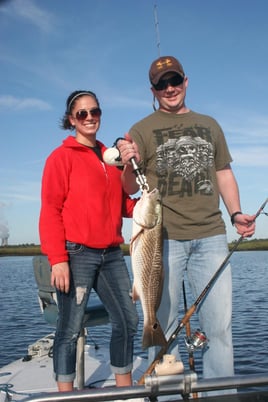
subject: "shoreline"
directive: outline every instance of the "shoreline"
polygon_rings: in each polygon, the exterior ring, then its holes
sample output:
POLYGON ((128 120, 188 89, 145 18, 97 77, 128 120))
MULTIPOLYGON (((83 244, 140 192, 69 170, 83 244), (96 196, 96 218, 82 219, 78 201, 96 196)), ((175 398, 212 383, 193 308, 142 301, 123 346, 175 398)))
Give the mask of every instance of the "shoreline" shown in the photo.
MULTIPOLYGON (((16 245, 0 246, 0 257, 5 256, 31 256, 43 254, 41 252, 40 245, 28 244, 24 245, 16 245)), ((253 239, 251 240, 245 239, 237 247, 236 251, 264 251, 268 250, 268 239, 253 239)), ((125 256, 129 256, 129 244, 121 244, 121 248, 125 256)), ((230 250, 235 246, 236 240, 228 244, 230 250)))

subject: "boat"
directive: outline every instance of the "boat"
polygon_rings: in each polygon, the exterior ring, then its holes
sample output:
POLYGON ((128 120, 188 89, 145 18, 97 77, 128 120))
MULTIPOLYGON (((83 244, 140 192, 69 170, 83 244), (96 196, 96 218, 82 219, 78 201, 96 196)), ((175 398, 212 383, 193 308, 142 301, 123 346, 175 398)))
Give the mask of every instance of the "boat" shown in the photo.
MULTIPOLYGON (((77 375, 75 383, 75 391, 66 393, 57 393, 57 387, 52 375, 52 349, 54 338, 54 333, 50 333, 46 336, 29 345, 25 356, 0 368, 0 402, 27 401, 40 402, 59 401, 114 401, 123 400, 170 401, 189 400, 194 399, 201 402, 221 402, 227 401, 231 402, 268 401, 268 372, 259 374, 207 379, 199 379, 194 371, 190 370, 177 371, 171 365, 179 363, 165 355, 159 365, 167 364, 169 367, 156 370, 149 374, 144 376, 148 368, 148 361, 143 357, 135 356, 133 372, 134 385, 130 387, 115 387, 114 375, 111 373, 109 361, 109 347, 85 344, 86 331, 90 331, 90 327, 104 324, 108 322, 108 315, 103 306, 98 302, 94 301, 89 306, 85 315, 84 327, 79 337, 77 359, 77 375), (225 390, 226 394, 214 396, 212 393, 225 390), (233 394, 235 388, 239 391, 233 394), (144 377, 144 382, 139 380, 144 377), (205 391, 207 396, 202 396, 205 391)), ((55 289, 50 285, 49 276, 50 269, 45 256, 36 256, 33 260, 35 277, 38 287, 38 294, 41 310, 45 320, 51 324, 55 323, 57 315, 57 306, 55 296, 55 289)))
MULTIPOLYGON (((198 379, 194 372, 186 371, 184 373, 158 376, 154 374, 146 377, 144 385, 139 385, 134 383, 133 387, 116 388, 114 382, 114 378, 110 370, 108 348, 96 348, 90 345, 85 345, 84 352, 85 385, 81 390, 76 382, 76 390, 71 393, 61 393, 57 392, 56 384, 52 376, 52 366, 51 349, 53 344, 54 334, 52 333, 29 346, 27 355, 5 366, 0 369, 0 402, 27 401, 37 402, 84 401, 97 401, 137 400, 157 401, 157 397, 162 397, 161 401, 193 400, 193 394, 201 395, 202 392, 238 388, 262 387, 268 385, 268 373, 212 379, 198 379)), ((195 398, 196 401, 210 402, 231 402, 268 401, 268 391, 249 391, 242 393, 202 397, 195 398)), ((136 383, 146 370, 147 366, 147 360, 136 356, 134 360, 133 378, 136 383)))

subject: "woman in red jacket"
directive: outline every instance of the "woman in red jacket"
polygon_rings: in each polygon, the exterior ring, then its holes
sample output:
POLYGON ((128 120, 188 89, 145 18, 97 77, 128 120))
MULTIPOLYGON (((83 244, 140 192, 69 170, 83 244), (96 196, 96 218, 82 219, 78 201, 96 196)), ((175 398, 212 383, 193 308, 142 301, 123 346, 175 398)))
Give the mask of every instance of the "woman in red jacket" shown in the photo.
POLYGON ((67 137, 59 147, 53 151, 46 161, 42 181, 42 201, 39 226, 42 252, 47 255, 51 265, 51 284, 56 287, 59 313, 53 352, 54 371, 59 391, 72 391, 75 374, 76 350, 78 336, 81 329, 84 313, 91 289, 94 288, 102 301, 109 314, 112 330, 110 350, 111 368, 115 375, 116 386, 127 386, 132 384, 131 374, 133 358, 133 338, 136 333, 138 321, 137 312, 130 296, 131 284, 124 258, 119 245, 124 241, 121 233, 122 217, 131 217, 136 200, 132 200, 124 192, 121 185, 121 172, 117 167, 105 165, 102 157, 106 147, 95 138, 100 125, 101 111, 97 97, 92 91, 74 91, 66 100, 66 111, 62 121, 62 128, 76 131, 74 136, 67 137))

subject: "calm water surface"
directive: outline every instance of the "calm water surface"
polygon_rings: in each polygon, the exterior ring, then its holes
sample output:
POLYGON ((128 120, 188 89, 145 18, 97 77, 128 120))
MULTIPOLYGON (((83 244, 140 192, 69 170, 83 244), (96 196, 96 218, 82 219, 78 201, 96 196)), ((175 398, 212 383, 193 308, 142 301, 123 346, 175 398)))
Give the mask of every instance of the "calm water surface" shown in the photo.
MULTIPOLYGON (((237 374, 268 372, 268 288, 268 251, 251 252, 235 252, 231 258, 233 270, 233 329, 235 368, 237 374)), ((33 343, 41 337, 55 330, 43 320, 40 310, 37 294, 37 287, 35 283, 32 265, 32 257, 0 257, 0 367, 27 354, 28 345, 33 343)), ((110 334, 110 329, 107 325, 90 329, 87 342, 91 343, 95 342, 101 346, 109 344, 110 334)), ((138 335, 135 342, 135 354, 140 354, 146 357, 146 353, 141 350, 142 322, 142 316, 139 303, 137 303, 140 320, 138 335)), ((182 357, 186 368, 188 368, 188 357, 184 342, 185 334, 183 330, 179 335, 182 352, 182 357)), ((199 328, 196 313, 190 320, 192 330, 199 328)), ((196 371, 200 371, 200 351, 196 351, 195 356, 196 371)), ((188 294, 187 298, 188 308, 194 302, 188 294)), ((129 266, 130 260, 127 256, 126 260, 129 266)))

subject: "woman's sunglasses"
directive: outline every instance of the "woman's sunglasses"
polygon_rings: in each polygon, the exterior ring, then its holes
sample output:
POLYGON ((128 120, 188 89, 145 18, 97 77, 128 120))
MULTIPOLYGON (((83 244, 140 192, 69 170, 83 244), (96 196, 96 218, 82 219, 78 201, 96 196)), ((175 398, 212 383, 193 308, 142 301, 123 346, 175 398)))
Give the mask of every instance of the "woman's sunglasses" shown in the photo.
POLYGON ((184 80, 184 77, 178 74, 166 79, 161 79, 157 84, 153 84, 154 89, 158 91, 167 89, 169 85, 173 87, 174 87, 178 86, 182 84, 184 80))
POLYGON ((85 120, 90 114, 92 117, 99 118, 101 116, 102 112, 100 108, 94 108, 89 110, 83 109, 79 110, 76 114, 76 119, 80 121, 85 120))

